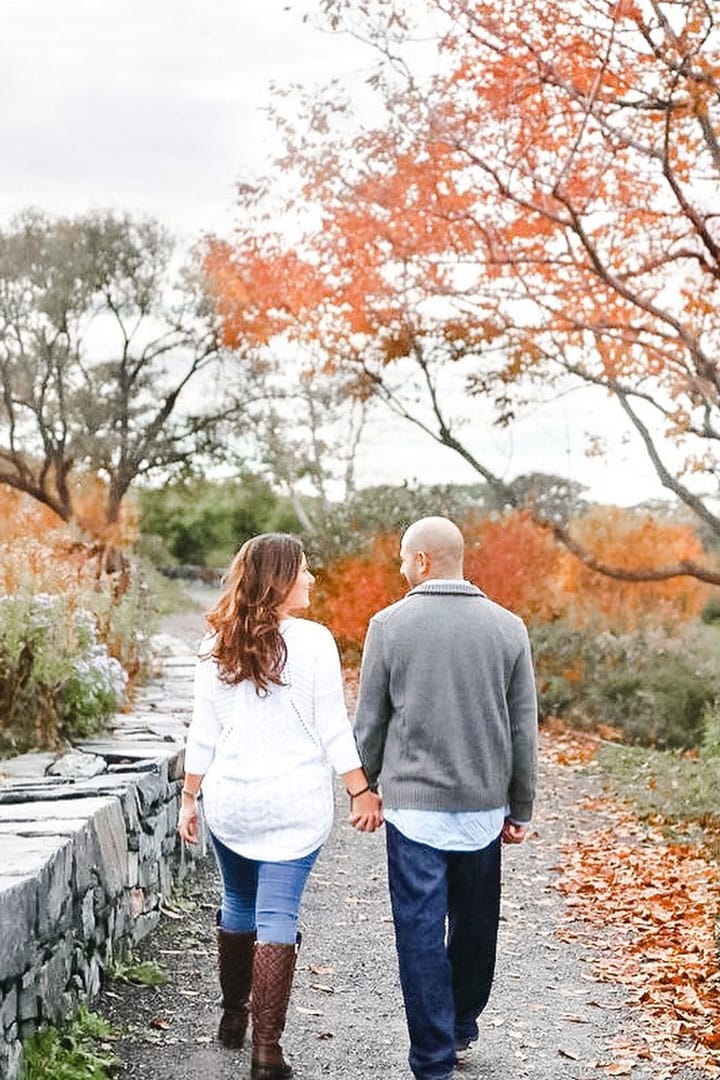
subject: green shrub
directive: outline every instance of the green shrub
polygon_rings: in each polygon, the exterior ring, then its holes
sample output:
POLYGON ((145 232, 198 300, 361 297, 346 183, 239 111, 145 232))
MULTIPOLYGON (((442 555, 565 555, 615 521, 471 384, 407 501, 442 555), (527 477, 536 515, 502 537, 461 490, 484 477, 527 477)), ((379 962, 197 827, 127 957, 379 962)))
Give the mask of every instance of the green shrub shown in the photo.
POLYGON ((64 740, 88 735, 99 729, 123 700, 127 676, 122 666, 109 652, 106 644, 98 640, 95 617, 86 609, 74 609, 68 598, 44 593, 33 595, 23 592, 0 598, 0 753, 16 753, 32 748, 55 748, 64 740))
POLYGON ((622 729, 628 741, 662 748, 687 748, 699 745, 703 736, 704 715, 707 707, 715 700, 716 688, 700 681, 682 658, 650 657, 648 663, 639 671, 610 675, 600 681, 593 694, 597 698, 598 710, 603 712, 607 722, 622 729))
POLYGON ((579 726, 609 724, 622 730, 628 742, 661 748, 688 748, 702 744, 707 727, 720 699, 720 673, 714 632, 692 627, 673 637, 660 628, 648 628, 633 635, 578 629, 560 621, 531 628, 542 715, 563 715, 579 726))
MULTIPOLYGON (((289 501, 275 493, 265 481, 255 476, 247 475, 240 479, 215 482, 195 477, 140 492, 142 547, 147 550, 149 537, 158 537, 174 560, 183 564, 215 566, 224 566, 243 542, 254 534, 270 531, 300 531, 300 522, 289 501)), ((158 541, 154 540, 155 553, 160 557, 162 550, 158 541)))
POLYGON ((720 595, 713 595, 706 603, 701 613, 702 621, 707 624, 716 624, 720 623, 720 595))
POLYGON ((23 1080, 105 1080, 119 1068, 121 1062, 102 1041, 112 1034, 111 1026, 100 1016, 81 1005, 75 1019, 59 1028, 50 1026, 42 1028, 24 1044, 23 1080))
POLYGON ((716 701, 706 707, 703 720, 702 754, 704 758, 709 759, 720 758, 720 701, 716 701))

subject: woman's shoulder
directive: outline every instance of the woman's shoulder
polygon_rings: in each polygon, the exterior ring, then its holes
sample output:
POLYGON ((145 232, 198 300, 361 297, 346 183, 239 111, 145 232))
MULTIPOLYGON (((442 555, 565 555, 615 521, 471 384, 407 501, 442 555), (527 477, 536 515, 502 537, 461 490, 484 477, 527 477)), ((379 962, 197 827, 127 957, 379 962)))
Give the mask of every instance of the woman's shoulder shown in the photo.
POLYGON ((288 641, 293 640, 302 641, 319 648, 336 648, 334 637, 328 627, 316 621, 300 617, 293 617, 284 620, 283 629, 288 641))
POLYGON ((213 655, 217 638, 216 632, 206 632, 203 636, 198 646, 196 655, 198 660, 205 661, 213 659, 213 655))

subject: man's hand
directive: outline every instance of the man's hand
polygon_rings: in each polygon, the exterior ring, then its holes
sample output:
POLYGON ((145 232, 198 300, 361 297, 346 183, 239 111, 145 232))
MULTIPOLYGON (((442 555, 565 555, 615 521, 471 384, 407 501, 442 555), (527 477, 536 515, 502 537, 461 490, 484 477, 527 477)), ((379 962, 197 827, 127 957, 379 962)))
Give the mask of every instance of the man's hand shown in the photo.
POLYGON ((383 824, 382 803, 380 796, 370 790, 353 798, 349 818, 351 824, 357 831, 370 832, 374 831, 383 824))
POLYGON ((523 842, 530 826, 516 824, 506 817, 502 831, 502 842, 509 844, 519 844, 523 842))

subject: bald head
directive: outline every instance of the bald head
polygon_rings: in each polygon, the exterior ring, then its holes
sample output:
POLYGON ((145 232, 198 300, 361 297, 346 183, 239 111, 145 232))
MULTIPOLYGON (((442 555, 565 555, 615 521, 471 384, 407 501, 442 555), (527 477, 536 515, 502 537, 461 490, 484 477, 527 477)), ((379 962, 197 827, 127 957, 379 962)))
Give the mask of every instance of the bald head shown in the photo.
POLYGON ((457 526, 447 518, 436 516, 431 516, 419 520, 410 525, 402 537, 401 546, 401 571, 411 586, 431 578, 462 578, 464 543, 462 534, 457 526))

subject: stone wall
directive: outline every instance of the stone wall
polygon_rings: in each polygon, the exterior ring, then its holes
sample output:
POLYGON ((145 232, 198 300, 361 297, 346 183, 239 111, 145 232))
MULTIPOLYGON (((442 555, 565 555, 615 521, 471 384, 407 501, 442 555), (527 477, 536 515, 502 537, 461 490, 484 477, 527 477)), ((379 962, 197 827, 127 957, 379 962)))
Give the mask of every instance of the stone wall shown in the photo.
POLYGON ((182 643, 164 640, 164 673, 142 692, 133 713, 118 716, 112 733, 101 740, 88 740, 60 759, 48 754, 29 754, 0 763, 0 1077, 15 1080, 21 1072, 22 1042, 44 1022, 57 1023, 98 992, 103 971, 158 924, 162 905, 204 852, 181 845, 176 830, 185 736, 190 710, 193 657, 182 643))

